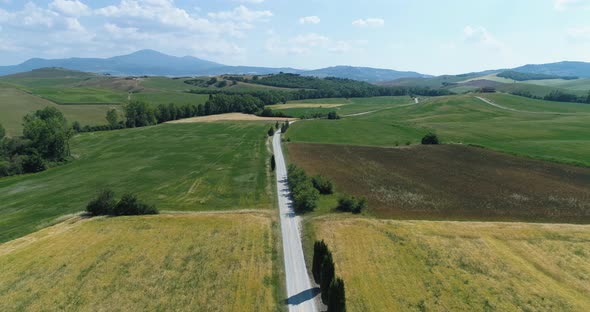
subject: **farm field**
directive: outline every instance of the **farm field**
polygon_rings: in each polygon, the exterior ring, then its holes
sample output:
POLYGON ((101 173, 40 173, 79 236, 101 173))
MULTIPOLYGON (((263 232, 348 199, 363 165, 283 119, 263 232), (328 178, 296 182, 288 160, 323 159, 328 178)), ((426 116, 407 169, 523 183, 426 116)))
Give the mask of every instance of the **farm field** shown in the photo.
POLYGON ((456 145, 425 146, 421 145, 397 148, 385 148, 332 145, 290 143, 288 147, 290 160, 307 171, 311 175, 320 174, 332 178, 338 191, 367 197, 369 212, 377 217, 411 219, 447 220, 470 220, 590 223, 590 169, 517 157, 480 148, 456 145))
POLYGON ((297 117, 309 116, 315 113, 321 113, 326 114, 332 111, 336 111, 341 116, 379 110, 388 109, 404 105, 408 105, 415 102, 408 96, 392 96, 389 97, 355 98, 346 99, 342 98, 317 99, 294 101, 290 101, 286 104, 280 104, 272 105, 271 108, 276 112, 282 112, 290 116, 297 117))
POLYGON ((417 105, 403 105, 374 113, 337 120, 311 120, 294 123, 285 136, 292 141, 297 142, 382 146, 403 145, 407 143, 419 143, 423 135, 430 131, 435 131, 444 143, 454 142, 479 145, 497 150, 535 158, 590 166, 590 142, 587 125, 590 120, 590 106, 565 103, 552 103, 527 99, 510 95, 491 95, 498 105, 518 106, 518 109, 540 111, 545 108, 571 114, 546 114, 515 112, 498 108, 485 103, 471 95, 430 98, 424 99, 417 105))
POLYGON ((34 96, 14 88, 0 88, 0 122, 6 128, 8 136, 22 135, 22 120, 25 115, 48 106, 56 107, 62 112, 69 122, 78 121, 83 125, 97 125, 106 124, 105 116, 107 111, 113 108, 119 108, 115 105, 59 105, 41 98, 34 96))
POLYGON ((70 163, 36 174, 0 178, 0 243, 35 231, 51 223, 59 216, 84 210, 87 203, 101 188, 110 187, 120 196, 124 192, 133 192, 146 201, 154 204, 161 210, 200 211, 204 210, 265 209, 272 207, 272 193, 267 172, 268 154, 266 144, 268 123, 259 122, 221 123, 166 124, 150 127, 82 134, 75 137, 71 143, 72 153, 76 159, 70 163))
POLYGON ((135 93, 131 95, 131 100, 137 100, 145 102, 150 105, 154 106, 162 104, 168 104, 173 103, 178 106, 181 105, 186 105, 188 104, 193 105, 204 104, 208 99, 208 95, 204 94, 195 94, 180 92, 160 91, 158 92, 145 92, 135 93))
POLYGON ((0 310, 5 311, 54 309, 63 310, 126 311, 153 311, 164 310, 189 311, 277 311, 280 299, 276 298, 279 275, 273 264, 276 251, 271 218, 268 213, 223 213, 219 214, 191 214, 106 218, 97 218, 65 222, 4 244, 0 244, 0 310))
POLYGON ((337 275, 345 279, 347 311, 581 311, 586 311, 590 303, 590 226, 584 225, 454 222, 412 221, 392 221, 351 218, 340 218, 331 216, 308 221, 310 239, 324 239, 333 252, 337 275))

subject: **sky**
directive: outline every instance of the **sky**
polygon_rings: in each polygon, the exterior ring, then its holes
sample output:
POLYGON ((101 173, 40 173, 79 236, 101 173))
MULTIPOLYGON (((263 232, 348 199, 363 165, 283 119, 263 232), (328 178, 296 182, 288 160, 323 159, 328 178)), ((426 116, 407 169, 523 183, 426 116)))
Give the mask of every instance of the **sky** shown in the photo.
POLYGON ((175 56, 189 55, 224 64, 312 69, 338 65, 362 66, 416 71, 427 74, 455 74, 490 69, 509 68, 531 63, 545 63, 567 60, 590 61, 590 0, 296 0, 40 0, 34 1, 0 0, 0 65, 18 64, 30 58, 107 57, 126 54, 143 49, 151 49, 175 56))

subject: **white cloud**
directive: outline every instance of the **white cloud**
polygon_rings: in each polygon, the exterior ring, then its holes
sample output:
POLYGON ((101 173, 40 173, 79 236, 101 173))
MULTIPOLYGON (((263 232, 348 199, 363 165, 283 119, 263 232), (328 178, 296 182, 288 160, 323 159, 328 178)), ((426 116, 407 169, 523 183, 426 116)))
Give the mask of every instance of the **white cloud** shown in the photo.
POLYGON ((80 16, 88 14, 90 11, 88 6, 80 1, 76 0, 55 0, 49 4, 49 8, 65 15, 72 16, 80 16))
POLYGON ((302 24, 319 24, 321 20, 320 19, 318 16, 305 16, 307 17, 302 17, 299 19, 299 23, 302 24))
POLYGON ((331 43, 329 48, 328 49, 329 52, 337 54, 344 54, 368 44, 368 40, 342 40, 331 43))
POLYGON ((507 49, 506 45, 502 42, 493 36, 486 28, 481 26, 466 25, 463 30, 464 37, 466 42, 471 43, 475 43, 485 47, 499 50, 506 51, 507 49))
POLYGON ((255 10, 251 10, 244 6, 240 5, 231 11, 225 11, 213 13, 208 13, 208 16, 215 19, 220 19, 231 20, 250 23, 255 21, 273 16, 272 12, 267 10, 261 10, 259 11, 255 10))
POLYGON ((588 9, 589 5, 587 1, 588 0, 554 0, 554 8, 557 10, 562 11, 570 9, 583 7, 588 9))
POLYGON ((243 3, 259 4, 264 2, 264 0, 238 0, 238 2, 243 3))
POLYGON ((380 18, 368 18, 364 19, 358 19, 353 21, 351 25, 358 27, 380 27, 384 26, 385 22, 384 19, 380 18))

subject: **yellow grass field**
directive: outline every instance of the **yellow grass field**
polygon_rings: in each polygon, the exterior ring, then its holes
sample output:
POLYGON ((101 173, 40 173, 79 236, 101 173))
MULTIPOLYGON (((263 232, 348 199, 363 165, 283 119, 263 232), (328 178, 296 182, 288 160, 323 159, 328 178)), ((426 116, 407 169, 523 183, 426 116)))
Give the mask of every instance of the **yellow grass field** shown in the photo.
POLYGON ((278 300, 273 297, 274 278, 273 273, 273 241, 271 216, 266 213, 216 213, 210 214, 191 214, 106 218, 67 221, 22 238, 0 245, 0 311, 38 310, 95 311, 276 311, 278 300))
POLYGON ((312 221, 312 235, 325 240, 334 254, 337 275, 342 276, 345 282, 348 311, 590 311, 590 226, 575 225, 504 223, 407 221, 393 221, 326 217, 312 221))
POLYGON ((278 109, 297 108, 330 108, 339 107, 344 105, 346 104, 337 104, 315 103, 290 103, 288 104, 283 104, 267 105, 266 107, 273 109, 278 109))
POLYGON ((296 120, 296 118, 262 117, 250 114, 238 113, 224 113, 226 114, 221 114, 204 116, 194 117, 176 120, 167 122, 172 124, 183 123, 213 122, 222 121, 258 121, 275 122, 277 121, 282 122, 286 120, 296 120))

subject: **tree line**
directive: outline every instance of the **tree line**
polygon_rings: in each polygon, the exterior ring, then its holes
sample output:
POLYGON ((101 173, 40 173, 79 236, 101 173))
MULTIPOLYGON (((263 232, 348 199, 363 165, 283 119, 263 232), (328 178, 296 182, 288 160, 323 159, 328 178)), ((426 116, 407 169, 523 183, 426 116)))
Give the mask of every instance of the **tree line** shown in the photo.
POLYGON ((335 275, 335 267, 332 254, 325 242, 323 240, 314 242, 314 251, 312 263, 312 274, 315 282, 320 285, 321 298, 322 302, 326 304, 329 312, 341 312, 346 311, 346 301, 344 281, 335 275))
POLYGON ((520 90, 516 90, 509 93, 514 95, 521 96, 533 99, 561 102, 568 102, 575 103, 590 104, 590 90, 587 95, 583 96, 578 96, 574 94, 568 93, 558 90, 554 90, 548 94, 542 97, 533 95, 531 92, 527 91, 520 90))
POLYGON ((545 74, 527 73, 520 72, 514 71, 504 71, 496 75, 499 77, 510 79, 518 81, 537 80, 559 79, 568 80, 574 80, 580 78, 576 76, 562 76, 545 74))

